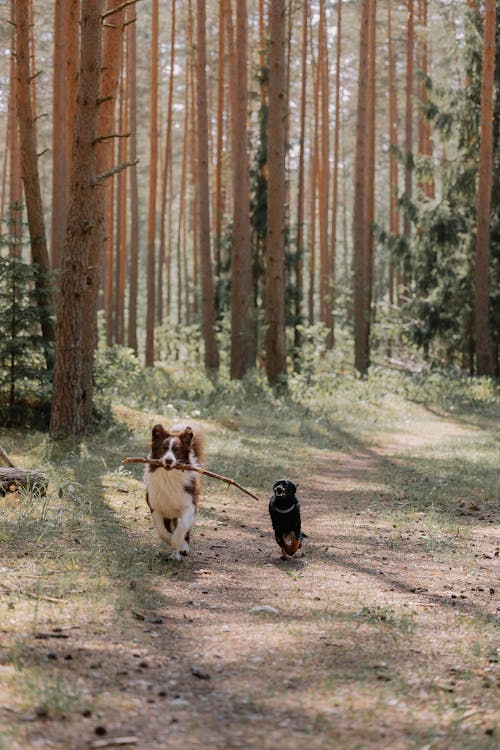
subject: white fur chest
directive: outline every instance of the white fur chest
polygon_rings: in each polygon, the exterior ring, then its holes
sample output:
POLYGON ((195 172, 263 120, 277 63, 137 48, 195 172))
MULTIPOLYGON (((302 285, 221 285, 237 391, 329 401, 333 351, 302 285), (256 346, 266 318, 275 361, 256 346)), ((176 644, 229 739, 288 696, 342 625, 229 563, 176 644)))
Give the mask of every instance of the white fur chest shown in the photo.
POLYGON ((165 518, 179 518, 193 503, 193 499, 191 494, 185 490, 185 485, 188 484, 195 475, 190 472, 185 472, 173 469, 169 471, 162 469, 151 471, 146 469, 144 478, 148 493, 148 498, 152 510, 159 511, 165 518))

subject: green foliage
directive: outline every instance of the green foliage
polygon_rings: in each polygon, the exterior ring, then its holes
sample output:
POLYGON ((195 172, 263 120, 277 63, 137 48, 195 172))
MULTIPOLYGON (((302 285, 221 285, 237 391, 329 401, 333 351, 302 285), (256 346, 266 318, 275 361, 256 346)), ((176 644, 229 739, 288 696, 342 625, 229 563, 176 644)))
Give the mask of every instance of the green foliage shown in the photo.
POLYGON ((50 345, 42 338, 39 322, 40 310, 35 297, 35 285, 39 272, 36 266, 26 264, 18 256, 12 255, 8 257, 0 257, 0 420, 7 425, 44 425, 48 423, 50 408, 50 374, 46 368, 46 347, 50 345))
MULTIPOLYGON (((411 240, 394 239, 382 234, 381 238, 391 252, 393 263, 402 270, 408 281, 409 300, 402 310, 403 328, 408 340, 416 345, 431 362, 450 364, 456 362, 467 363, 472 372, 474 346, 473 329, 474 279, 473 275, 476 231, 476 199, 479 145, 479 130, 482 48, 481 14, 470 13, 467 18, 465 43, 463 51, 463 77, 468 84, 458 91, 441 87, 432 92, 426 116, 433 119, 434 130, 445 143, 449 158, 440 164, 441 197, 436 201, 428 199, 419 191, 414 201, 403 195, 400 204, 415 228, 411 240)), ((494 186, 492 191, 490 316, 497 351, 500 326, 500 55, 500 37, 497 41, 496 91, 494 129, 494 186)), ((415 159, 413 165, 415 180, 421 184, 431 175, 429 160, 415 159)))

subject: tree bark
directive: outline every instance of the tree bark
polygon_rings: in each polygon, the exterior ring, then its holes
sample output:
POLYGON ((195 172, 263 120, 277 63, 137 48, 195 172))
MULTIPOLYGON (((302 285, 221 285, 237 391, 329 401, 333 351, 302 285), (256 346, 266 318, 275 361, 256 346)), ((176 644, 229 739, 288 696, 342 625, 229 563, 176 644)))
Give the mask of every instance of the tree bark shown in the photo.
POLYGON ((300 125, 297 188, 297 248, 296 271, 296 287, 294 343, 294 348, 299 349, 301 342, 299 324, 302 319, 303 277, 304 231, 305 201, 305 132, 307 101, 307 52, 309 17, 309 4, 304 1, 302 11, 301 71, 300 125))
POLYGON ((333 348, 335 341, 335 302, 334 297, 336 272, 337 238, 338 196, 338 173, 340 154, 339 144, 340 136, 340 97, 341 79, 340 70, 342 34, 342 0, 337 1, 337 28, 336 51, 335 90, 335 110, 334 131, 333 164, 332 204, 331 225, 330 270, 331 319, 327 340, 327 348, 333 348))
POLYGON ((198 200, 199 244, 201 279, 202 313, 202 324, 205 347, 205 366, 209 369, 217 369, 219 365, 219 356, 215 336, 215 310, 213 288, 213 276, 211 258, 210 234, 209 187, 208 162, 208 126, 206 71, 206 0, 197 0, 197 54, 196 58, 197 76, 197 174, 198 200))
POLYGON ((149 188, 147 250, 147 302, 145 363, 147 367, 153 366, 155 358, 154 333, 155 325, 155 284, 156 262, 155 242, 156 232, 156 210, 158 159, 158 75, 159 13, 158 0, 153 0, 152 5, 151 65, 150 96, 150 153, 149 176, 149 188))
POLYGON ((492 184, 493 178, 493 121, 494 99, 496 0, 485 0, 482 75, 481 92, 479 169, 477 207, 477 234, 475 264, 475 326, 477 371, 479 375, 494 376, 489 306, 489 258, 492 184))
POLYGON ((137 158, 137 56, 135 8, 131 6, 127 10, 127 84, 129 104, 130 144, 130 159, 133 164, 129 171, 130 187, 130 255, 128 325, 127 338, 128 346, 138 355, 137 322, 138 276, 139 266, 138 260, 139 238, 139 230, 138 189, 137 168, 135 164, 137 158))
POLYGON ((86 307, 89 303, 89 247, 102 242, 103 224, 102 200, 96 187, 97 169, 97 155, 96 144, 101 66, 102 16, 103 0, 82 0, 81 35, 81 55, 73 154, 73 168, 71 184, 71 200, 69 208, 57 314, 56 349, 50 431, 53 437, 81 436, 90 427, 92 404, 92 376, 94 348, 85 346, 84 331, 86 307))
POLYGON ((274 382, 286 374, 284 281, 285 223, 285 125, 287 104, 285 94, 285 29, 286 7, 285 0, 270 0, 269 9, 269 109, 268 132, 268 175, 267 242, 266 286, 266 371, 269 382, 274 382))
POLYGON ((353 216, 353 259, 354 281, 354 309, 355 345, 354 360, 355 368, 361 373, 365 373, 368 367, 368 353, 366 349, 366 288, 367 284, 365 259, 366 255, 366 233, 365 229, 366 211, 366 169, 367 147, 367 101, 366 92, 364 87, 367 80, 368 68, 369 14, 370 0, 362 0, 359 43, 358 99, 357 106, 356 141, 353 216))
POLYGON ((240 380, 255 364, 256 353, 253 296, 252 261, 250 219, 249 173, 247 146, 247 13, 246 0, 237 0, 235 79, 236 84, 233 101, 232 132, 233 204, 233 223, 231 273, 231 378, 240 380))
MULTIPOLYGON (((328 234, 328 207, 329 203, 330 161, 329 85, 327 28, 325 5, 325 1, 321 0, 318 33, 318 66, 321 100, 321 135, 318 184, 319 232, 320 256, 319 290, 320 296, 320 318, 329 334, 332 329, 331 269, 330 264, 328 234)), ((328 337, 330 343, 332 338, 328 337)))
MULTIPOLYGON (((53 344, 55 335, 51 311, 53 301, 51 287, 47 275, 50 270, 50 263, 46 237, 41 193, 38 169, 38 161, 36 145, 36 136, 32 111, 30 57, 29 0, 17 0, 15 6, 17 80, 16 85, 17 111, 21 156, 22 173, 30 237, 32 263, 38 266, 39 273, 36 279, 35 289, 42 334, 48 344, 53 344)), ((50 346, 45 348, 47 368, 51 370, 53 366, 53 356, 50 346)))

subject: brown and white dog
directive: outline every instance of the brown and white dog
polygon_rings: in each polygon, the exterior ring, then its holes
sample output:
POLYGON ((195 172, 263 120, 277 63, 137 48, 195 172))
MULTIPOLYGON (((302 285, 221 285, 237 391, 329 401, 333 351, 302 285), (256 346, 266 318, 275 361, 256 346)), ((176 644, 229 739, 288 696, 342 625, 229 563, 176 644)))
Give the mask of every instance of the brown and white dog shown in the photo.
POLYGON ((200 475, 194 472, 184 471, 172 468, 177 464, 186 464, 199 468, 204 454, 204 433, 199 426, 192 428, 185 424, 177 424, 166 429, 158 423, 152 430, 152 438, 150 458, 160 459, 162 467, 146 466, 144 477, 146 488, 146 498, 157 530, 162 540, 166 542, 172 552, 172 557, 177 559, 188 554, 190 530, 195 520, 200 487, 200 475))

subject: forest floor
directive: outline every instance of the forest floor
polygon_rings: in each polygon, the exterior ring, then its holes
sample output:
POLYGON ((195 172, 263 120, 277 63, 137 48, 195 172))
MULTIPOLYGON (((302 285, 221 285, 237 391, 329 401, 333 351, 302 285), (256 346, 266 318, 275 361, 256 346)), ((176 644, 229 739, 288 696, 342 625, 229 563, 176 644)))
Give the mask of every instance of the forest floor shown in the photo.
POLYGON ((121 467, 122 457, 147 454, 149 429, 161 416, 119 406, 114 415, 121 425, 68 451, 39 435, 0 429, 0 442, 18 464, 48 470, 52 479, 46 499, 11 493, 0 499, 0 744, 2 750, 33 748, 79 749, 122 746, 141 750, 215 748, 322 750, 329 748, 477 750, 499 747, 499 690, 498 629, 500 610, 498 512, 499 421, 495 418, 439 412, 414 403, 388 399, 369 411, 371 419, 350 431, 330 414, 328 421, 274 417, 269 410, 204 421, 209 449, 207 468, 235 479, 262 498, 257 502, 233 488, 206 477, 189 557, 178 562, 167 559, 149 519, 139 467, 121 467), (284 476, 298 481, 306 540, 297 558, 281 562, 266 510, 273 481, 284 476))

